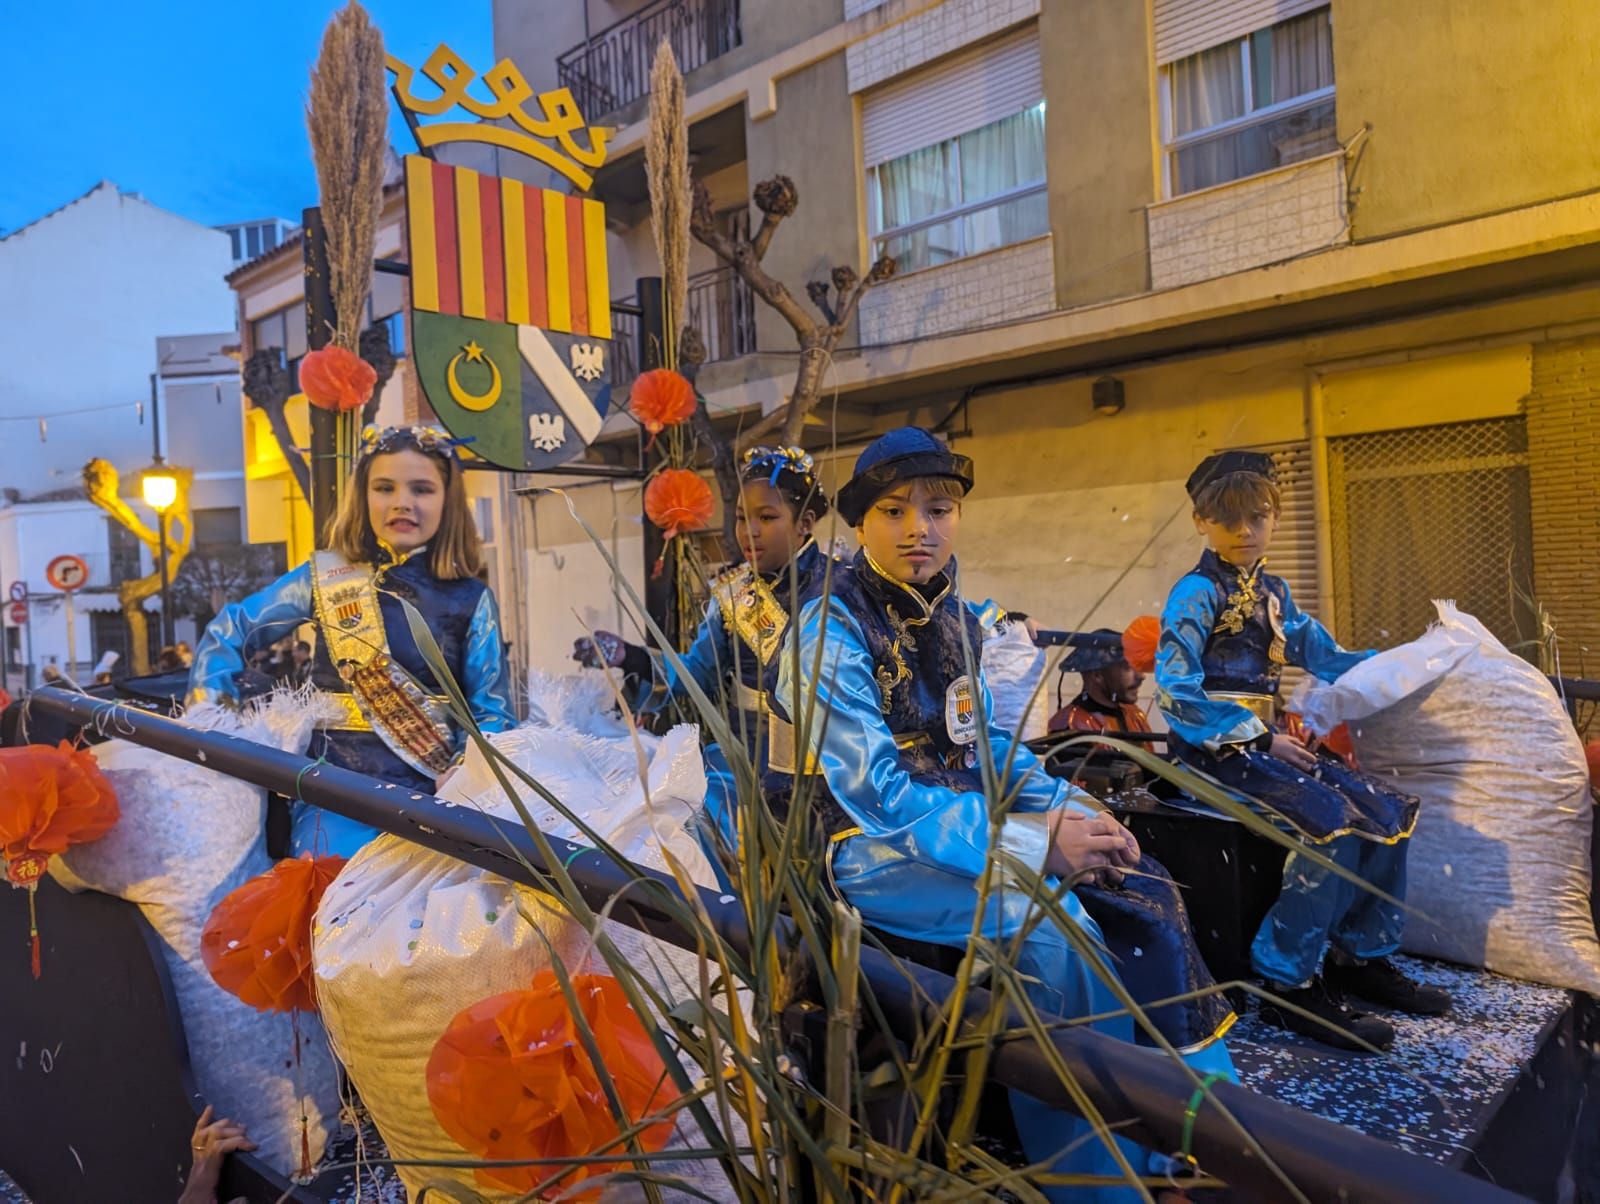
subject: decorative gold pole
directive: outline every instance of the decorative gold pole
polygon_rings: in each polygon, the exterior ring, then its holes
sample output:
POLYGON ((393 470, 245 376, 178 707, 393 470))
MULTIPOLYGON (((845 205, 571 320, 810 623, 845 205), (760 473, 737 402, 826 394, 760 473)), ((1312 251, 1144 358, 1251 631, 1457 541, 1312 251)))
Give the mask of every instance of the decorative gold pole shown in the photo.
MULTIPOLYGON (((83 470, 83 480, 89 499, 140 540, 158 563, 165 550, 168 580, 176 576, 192 545, 193 527, 189 498, 193 475, 192 469, 168 467, 168 471, 175 480, 175 496, 165 511, 162 536, 152 531, 119 495, 119 479, 115 467, 103 459, 97 458, 90 461, 83 470)), ((142 608, 142 603, 162 590, 163 574, 158 570, 143 577, 118 583, 118 595, 129 631, 131 669, 136 676, 152 672, 149 654, 147 618, 142 608)))

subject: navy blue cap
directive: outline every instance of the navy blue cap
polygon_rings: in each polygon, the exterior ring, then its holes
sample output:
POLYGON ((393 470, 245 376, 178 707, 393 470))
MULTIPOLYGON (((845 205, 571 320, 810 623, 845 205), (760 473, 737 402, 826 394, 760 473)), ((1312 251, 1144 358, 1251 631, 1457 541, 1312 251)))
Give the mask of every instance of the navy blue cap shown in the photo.
POLYGON ((839 513, 851 526, 859 525, 868 508, 881 496, 903 482, 919 478, 940 477, 956 480, 963 486, 963 493, 970 491, 974 483, 972 459, 953 452, 931 432, 919 427, 903 427, 889 432, 872 442, 858 457, 852 478, 839 490, 836 502, 839 513))
POLYGON ((1264 477, 1275 484, 1277 480, 1276 462, 1266 453, 1244 450, 1226 450, 1209 456, 1195 469, 1186 482, 1186 489, 1191 499, 1195 499, 1205 487, 1221 477, 1237 472, 1250 473, 1264 477))

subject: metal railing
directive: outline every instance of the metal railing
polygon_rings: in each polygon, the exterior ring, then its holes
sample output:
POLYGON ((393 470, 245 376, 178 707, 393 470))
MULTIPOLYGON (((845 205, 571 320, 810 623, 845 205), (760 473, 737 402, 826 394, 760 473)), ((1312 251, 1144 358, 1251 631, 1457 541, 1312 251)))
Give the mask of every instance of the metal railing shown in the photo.
MULTIPOLYGON (((329 810, 532 887, 550 871, 531 836, 517 824, 501 824, 486 813, 441 804, 431 796, 395 791, 376 779, 221 732, 196 729, 136 708, 55 688, 33 693, 29 707, 70 725, 95 725, 124 739, 329 810)), ((1110 1127, 1153 1150, 1190 1150, 1206 1168, 1256 1198, 1283 1198, 1282 1182, 1216 1108, 1184 1109, 1194 1092, 1192 1079, 1178 1062, 1095 1031, 1044 1018, 1058 1059, 1110 1127)), ((1521 1197, 1340 1125, 1229 1083, 1217 1083, 1211 1091, 1269 1158, 1312 1202, 1450 1200, 1454 1204, 1506 1204, 1521 1197)), ((589 905, 612 919, 693 951, 697 935, 682 927, 660 900, 681 895, 672 877, 649 869, 626 870, 602 853, 554 836, 548 842, 589 905)), ((949 1023, 943 1007, 955 989, 953 978, 862 945, 861 972, 887 1022, 898 1032, 920 1032, 949 1023)), ((1060 1077, 1040 1049, 1028 1041, 999 1043, 990 1062, 991 1079, 1059 1108, 1074 1109, 1060 1077)), ((743 908, 733 896, 701 889, 702 914, 737 958, 748 958, 753 944, 743 908)), ((962 1014, 974 1030, 991 1006, 988 991, 975 987, 968 991, 962 1014)), ((821 1011, 808 999, 809 983, 791 1009, 798 1026, 821 1011)), ((778 936, 788 949, 804 947, 788 921, 780 919, 778 936)), ((1020 1029, 1021 1016, 1011 1014, 1005 1026, 1020 1029)))
MULTIPOLYGON (((756 351, 756 306, 754 294, 746 283, 731 267, 718 267, 691 276, 688 283, 686 324, 694 327, 705 344, 708 363, 735 359, 756 351)), ((613 384, 620 385, 635 378, 638 368, 638 317, 615 306, 635 307, 638 299, 630 295, 613 303, 613 384)))
POLYGON ((557 57, 559 82, 571 90, 587 120, 591 122, 625 107, 649 93, 651 64, 661 40, 669 41, 684 75, 741 45, 740 0, 656 0, 635 13, 590 37, 587 41, 557 57))

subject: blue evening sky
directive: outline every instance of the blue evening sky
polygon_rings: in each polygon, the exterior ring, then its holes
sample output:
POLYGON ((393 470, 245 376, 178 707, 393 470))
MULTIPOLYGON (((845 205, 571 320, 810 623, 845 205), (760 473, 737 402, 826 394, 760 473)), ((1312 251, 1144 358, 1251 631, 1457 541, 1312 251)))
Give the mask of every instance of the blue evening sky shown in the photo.
MULTIPOLYGON (((280 215, 298 224, 301 210, 318 199, 303 114, 308 81, 325 24, 343 0, 270 0, 256 4, 227 0, 49 0, 0 0, 0 45, 6 49, 6 112, 0 126, 0 231, 11 231, 80 196, 104 178, 171 211, 209 225, 280 215)), ((480 73, 492 66, 491 0, 364 0, 391 53, 416 65, 445 40, 480 73)), ((403 153, 411 147, 403 122, 393 116, 390 141, 403 153)))

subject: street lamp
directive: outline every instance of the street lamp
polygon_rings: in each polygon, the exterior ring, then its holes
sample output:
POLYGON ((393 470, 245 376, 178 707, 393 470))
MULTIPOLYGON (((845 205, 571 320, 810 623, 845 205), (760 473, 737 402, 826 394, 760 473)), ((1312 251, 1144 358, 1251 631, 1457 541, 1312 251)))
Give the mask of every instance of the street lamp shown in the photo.
POLYGON ((158 452, 151 467, 141 474, 141 490, 143 501, 156 512, 158 519, 158 550, 162 612, 161 622, 163 647, 174 644, 174 632, 167 553, 167 513, 177 499, 179 480, 158 452))

